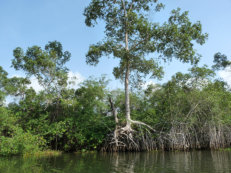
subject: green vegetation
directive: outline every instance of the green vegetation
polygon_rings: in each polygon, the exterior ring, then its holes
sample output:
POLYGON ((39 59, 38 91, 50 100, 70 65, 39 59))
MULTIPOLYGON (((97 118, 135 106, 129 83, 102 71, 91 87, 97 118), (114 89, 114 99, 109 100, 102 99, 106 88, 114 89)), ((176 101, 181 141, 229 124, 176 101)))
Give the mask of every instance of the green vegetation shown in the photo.
POLYGON ((225 82, 215 78, 215 70, 231 66, 226 56, 219 53, 215 54, 213 69, 198 66, 199 58, 193 47, 194 43, 204 44, 208 34, 203 34, 200 23, 191 23, 186 12, 180 12, 180 9, 173 10, 168 22, 161 25, 149 21, 146 15, 153 7, 157 12, 165 6, 154 1, 137 1, 93 0, 85 10, 86 22, 87 26, 93 26, 99 18, 106 22, 106 37, 103 41, 91 46, 86 56, 87 64, 96 65, 102 56, 119 58, 120 62, 119 66, 115 68, 113 73, 117 79, 121 79, 125 85, 125 92, 119 90, 108 90, 108 80, 104 77, 98 79, 90 78, 81 83, 78 89, 69 88, 68 69, 65 64, 70 60, 71 55, 68 51, 64 51, 61 43, 56 41, 50 42, 43 49, 38 46, 29 47, 26 51, 19 47, 14 50, 14 58, 12 62, 12 67, 25 73, 25 78, 14 77, 9 78, 7 72, 0 66, 0 155, 15 155, 22 154, 27 155, 34 154, 41 155, 60 154, 50 150, 69 152, 93 150, 114 151, 136 151, 160 149, 169 150, 210 149, 216 149, 230 147, 231 143, 231 94, 229 86, 225 82), (190 63, 194 66, 186 74, 176 73, 171 80, 161 85, 151 85, 144 89, 140 87, 144 78, 151 74, 151 77, 160 78, 164 74, 158 60, 171 60, 175 58, 185 63, 190 63), (36 78, 44 90, 38 92, 30 87, 30 77, 36 78), (8 95, 19 100, 7 105, 3 103, 8 95), (150 54, 154 54, 158 58, 150 58, 150 54), (134 90, 128 89, 131 83, 134 90))
MULTIPOLYGON (((105 23, 105 33, 106 37, 102 41, 90 46, 89 50, 86 56, 87 58, 86 62, 91 65, 96 65, 101 57, 105 56, 119 59, 119 66, 113 69, 113 73, 116 79, 121 79, 124 83, 125 99, 125 110, 126 124, 123 128, 116 125, 114 134, 111 140, 114 144, 109 146, 114 151, 121 149, 121 145, 126 150, 140 150, 140 146, 134 141, 133 136, 140 135, 140 132, 134 132, 132 125, 144 126, 154 131, 150 126, 141 121, 133 120, 131 117, 131 107, 129 94, 130 90, 129 88, 130 84, 137 87, 142 83, 142 79, 151 75, 152 78, 161 78, 163 74, 163 69, 158 60, 170 61, 175 58, 185 63, 197 64, 200 57, 193 48, 195 43, 202 45, 207 38, 207 34, 202 33, 202 28, 200 22, 192 23, 188 17, 188 12, 182 12, 179 8, 176 10, 172 10, 171 15, 168 20, 162 24, 152 22, 147 15, 152 11, 159 12, 164 8, 164 4, 160 3, 155 0, 136 1, 132 0, 107 0, 92 0, 88 7, 84 11, 86 25, 90 27, 94 26, 98 20, 103 20, 105 23), (126 142, 121 138, 128 138, 126 142)), ((141 143, 146 143, 147 149, 150 144, 146 139, 141 143)), ((114 109, 114 112, 116 124, 118 124, 114 109)), ((114 106, 112 99, 111 102, 112 110, 114 106)))
MULTIPOLYGON (((108 81, 103 77, 98 79, 90 78, 86 80, 75 90, 68 87, 59 87, 60 90, 53 90, 49 89, 35 92, 34 89, 29 87, 30 81, 25 78, 10 78, 2 68, 1 81, 2 104, 0 108, 0 154, 5 156, 23 154, 24 156, 35 155, 39 156, 50 155, 59 155, 60 151, 69 152, 93 150, 112 150, 111 145, 114 135, 115 127, 120 127, 126 125, 126 119, 125 114, 126 110, 124 102, 125 94, 120 90, 111 90, 107 89, 108 81), (4 105, 4 99, 7 95, 19 97, 19 101, 4 105), (115 120, 115 114, 117 118, 117 124, 115 120)), ((230 147, 231 141, 230 131, 231 129, 231 94, 230 89, 227 84, 223 81, 214 78, 215 72, 206 66, 201 67, 193 66, 187 74, 178 73, 173 76, 171 80, 164 84, 160 85, 150 85, 145 89, 137 89, 130 93, 131 107, 131 115, 138 121, 143 123, 149 127, 133 124, 131 128, 140 133, 134 133, 132 146, 136 144, 138 148, 132 148, 119 146, 118 150, 152 150, 156 149, 173 150, 208 149, 217 149, 230 147)), ((119 137, 117 142, 125 145, 129 145, 130 140, 127 141, 119 137)), ((50 87, 56 87, 51 84, 50 87)))
POLYGON ((1 133, 0 140, 0 155, 5 155, 3 156, 22 154, 29 153, 33 153, 41 150, 44 145, 45 147, 45 141, 41 136, 32 134, 28 131, 24 131, 19 125, 17 122, 19 120, 9 112, 6 108, 0 107, 0 135, 1 133))

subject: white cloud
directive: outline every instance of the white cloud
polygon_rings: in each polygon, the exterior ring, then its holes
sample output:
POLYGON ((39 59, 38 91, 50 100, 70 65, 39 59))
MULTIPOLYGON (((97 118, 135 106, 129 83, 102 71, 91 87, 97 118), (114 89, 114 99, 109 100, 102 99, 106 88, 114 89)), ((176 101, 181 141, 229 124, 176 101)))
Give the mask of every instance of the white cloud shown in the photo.
MULTIPOLYGON (((68 86, 69 90, 71 88, 77 89, 78 88, 80 83, 84 81, 84 77, 79 73, 78 72, 74 72, 70 71, 68 74, 68 86)), ((30 79, 31 83, 28 87, 32 87, 37 93, 43 90, 43 86, 40 85, 38 81, 35 77, 31 77, 30 79)), ((11 77, 24 77, 26 76, 14 75, 11 77)))
MULTIPOLYGON (((36 92, 42 91, 43 89, 43 87, 39 84, 38 80, 34 77, 31 77, 30 79, 31 83, 32 84, 28 85, 28 88, 32 87, 36 92)), ((27 76, 23 75, 14 74, 14 75, 9 76, 12 77, 19 77, 17 78, 23 77, 23 78, 27 76)))
POLYGON ((39 84, 38 80, 34 77, 32 77, 30 78, 31 84, 27 87, 32 87, 37 93, 43 90, 43 87, 39 84))
POLYGON ((74 72, 70 71, 68 74, 68 84, 69 82, 68 88, 72 88, 76 89, 79 88, 79 84, 84 81, 84 77, 79 73, 78 72, 74 72))
POLYGON ((226 82, 227 82, 230 87, 231 85, 231 68, 229 67, 224 70, 218 72, 218 75, 226 82))
POLYGON ((145 89, 143 90, 147 89, 149 85, 154 85, 155 86, 156 85, 155 82, 154 82, 151 80, 148 81, 143 84, 142 85, 142 89, 145 89))

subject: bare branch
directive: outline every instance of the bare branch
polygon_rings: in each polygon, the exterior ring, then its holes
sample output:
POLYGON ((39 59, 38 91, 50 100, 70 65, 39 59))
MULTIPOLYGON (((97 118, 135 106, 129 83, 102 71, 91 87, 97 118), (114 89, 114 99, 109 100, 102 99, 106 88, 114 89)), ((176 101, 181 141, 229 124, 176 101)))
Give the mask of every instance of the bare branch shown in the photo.
POLYGON ((133 120, 130 120, 131 123, 145 126, 152 130, 152 131, 156 132, 157 131, 150 126, 142 122, 133 120))

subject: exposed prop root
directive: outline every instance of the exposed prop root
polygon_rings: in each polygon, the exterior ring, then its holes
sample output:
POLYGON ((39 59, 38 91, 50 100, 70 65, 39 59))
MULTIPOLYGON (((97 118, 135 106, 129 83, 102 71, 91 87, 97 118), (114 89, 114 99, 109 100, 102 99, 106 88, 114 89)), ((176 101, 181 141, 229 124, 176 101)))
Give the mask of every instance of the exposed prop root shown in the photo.
POLYGON ((142 122, 129 119, 128 121, 127 119, 127 125, 124 127, 120 127, 117 115, 117 109, 116 109, 111 97, 109 97, 109 102, 111 107, 111 111, 114 117, 115 123, 115 129, 113 133, 109 135, 106 141, 104 146, 102 147, 102 151, 110 151, 114 152, 119 151, 134 151, 151 150, 157 147, 156 146, 156 145, 152 139, 152 134, 149 130, 153 131, 151 132, 157 132, 152 127, 142 122), (136 130, 132 129, 132 124, 137 125, 139 128, 136 130))
POLYGON ((112 152, 123 151, 138 151, 151 150, 156 149, 156 145, 155 141, 151 140, 153 139, 150 131, 149 130, 155 131, 154 129, 144 123, 137 121, 130 120, 131 124, 135 124, 139 126, 140 127, 136 130, 132 129, 130 126, 120 127, 117 126, 117 130, 116 128, 113 133, 109 135, 107 141, 106 140, 104 147, 103 145, 102 151, 108 151, 112 152))
POLYGON ((192 107, 192 108, 182 121, 172 121, 168 124, 167 128, 161 127, 157 131, 150 126, 142 122, 129 119, 127 119, 127 124, 123 127, 119 126, 116 109, 112 101, 110 100, 112 111, 115 118, 115 130, 107 137, 103 147, 102 146, 102 151, 116 152, 121 151, 148 151, 157 149, 166 150, 180 150, 203 149, 215 149, 226 148, 231 146, 231 125, 226 125, 221 122, 217 122, 210 120, 200 121, 196 121, 196 123, 189 118, 194 112, 194 116, 199 114, 202 112, 195 112, 197 107, 198 107, 199 103, 192 107))

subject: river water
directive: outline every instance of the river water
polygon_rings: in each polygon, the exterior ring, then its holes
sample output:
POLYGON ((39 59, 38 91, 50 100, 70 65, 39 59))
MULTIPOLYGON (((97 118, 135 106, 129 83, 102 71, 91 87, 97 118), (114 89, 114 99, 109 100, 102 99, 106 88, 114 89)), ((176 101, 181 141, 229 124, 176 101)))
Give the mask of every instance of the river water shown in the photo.
POLYGON ((0 173, 231 173, 231 151, 196 151, 194 152, 155 152, 133 153, 93 153, 71 154, 66 154, 56 157, 39 158, 7 157, 0 157, 0 173))

